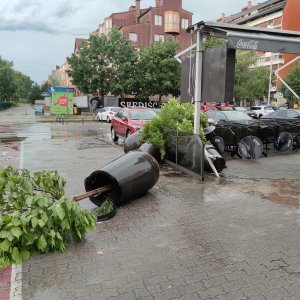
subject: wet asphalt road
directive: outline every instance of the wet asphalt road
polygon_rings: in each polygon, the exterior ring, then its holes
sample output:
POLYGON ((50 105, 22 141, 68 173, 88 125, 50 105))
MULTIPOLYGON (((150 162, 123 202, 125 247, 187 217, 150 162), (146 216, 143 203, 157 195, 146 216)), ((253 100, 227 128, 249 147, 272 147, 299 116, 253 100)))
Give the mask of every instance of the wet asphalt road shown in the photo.
MULTIPOLYGON (((88 235, 86 241, 79 244, 71 244, 66 253, 35 256, 22 265, 22 299, 205 299, 299 299, 300 291, 300 152, 284 154, 273 154, 255 161, 246 161, 226 157, 227 167, 222 173, 222 179, 206 173, 205 182, 199 182, 166 166, 161 167, 159 183, 143 197, 120 208, 115 218, 97 225, 96 230, 88 235)), ((9 114, 0 112, 0 124, 9 126, 22 142, 0 143, 1 151, 0 164, 19 163, 31 171, 56 169, 67 181, 67 194, 74 195, 84 192, 83 180, 91 173, 123 154, 122 147, 113 143, 109 136, 109 124, 93 122, 77 123, 40 123, 29 106, 11 109, 9 114), (19 160, 13 157, 18 151, 22 154, 19 160)), ((87 199, 80 204, 89 209, 94 206, 87 199)), ((0 137, 10 135, 1 131, 0 137)))

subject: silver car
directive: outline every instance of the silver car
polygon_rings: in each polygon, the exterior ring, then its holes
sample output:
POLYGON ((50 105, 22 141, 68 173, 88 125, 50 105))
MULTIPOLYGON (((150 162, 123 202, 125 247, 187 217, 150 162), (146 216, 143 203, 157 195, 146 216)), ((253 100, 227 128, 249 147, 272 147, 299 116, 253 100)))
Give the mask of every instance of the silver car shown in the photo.
POLYGON ((112 117, 114 116, 119 109, 119 107, 104 107, 99 110, 97 114, 97 119, 99 122, 104 121, 109 122, 107 123, 111 122, 112 117))
POLYGON ((255 118, 256 118, 260 119, 261 117, 273 112, 275 111, 271 108, 273 107, 267 106, 252 106, 251 109, 252 112, 255 112, 256 116, 255 118))

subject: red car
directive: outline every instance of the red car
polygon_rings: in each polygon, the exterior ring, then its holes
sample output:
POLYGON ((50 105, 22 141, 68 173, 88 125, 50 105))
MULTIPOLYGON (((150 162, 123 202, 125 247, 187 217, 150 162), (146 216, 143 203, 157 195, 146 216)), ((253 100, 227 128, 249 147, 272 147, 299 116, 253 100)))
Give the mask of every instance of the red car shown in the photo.
POLYGON ((157 115, 153 110, 149 108, 139 107, 132 107, 128 108, 121 108, 114 116, 111 121, 111 137, 113 141, 117 141, 119 137, 125 138, 137 131, 140 130, 145 123, 155 117, 157 117, 157 115))

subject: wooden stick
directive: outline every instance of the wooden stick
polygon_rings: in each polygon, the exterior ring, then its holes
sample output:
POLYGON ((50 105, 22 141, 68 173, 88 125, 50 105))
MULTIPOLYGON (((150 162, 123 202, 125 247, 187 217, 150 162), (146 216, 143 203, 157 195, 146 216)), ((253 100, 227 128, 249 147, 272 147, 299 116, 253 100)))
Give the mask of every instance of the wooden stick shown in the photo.
POLYGON ((112 187, 111 185, 106 185, 108 186, 101 187, 90 191, 80 195, 74 196, 74 198, 72 198, 76 201, 79 201, 92 196, 96 194, 98 194, 104 192, 109 191, 113 188, 112 187))

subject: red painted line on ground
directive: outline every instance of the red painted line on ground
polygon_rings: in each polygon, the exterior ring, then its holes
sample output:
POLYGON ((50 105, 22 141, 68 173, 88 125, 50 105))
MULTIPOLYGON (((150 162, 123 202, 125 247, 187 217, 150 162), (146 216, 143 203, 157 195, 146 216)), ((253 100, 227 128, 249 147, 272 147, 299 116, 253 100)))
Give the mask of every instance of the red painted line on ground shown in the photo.
POLYGON ((10 298, 11 277, 12 270, 12 267, 11 265, 7 267, 0 269, 0 300, 9 300, 10 298))

